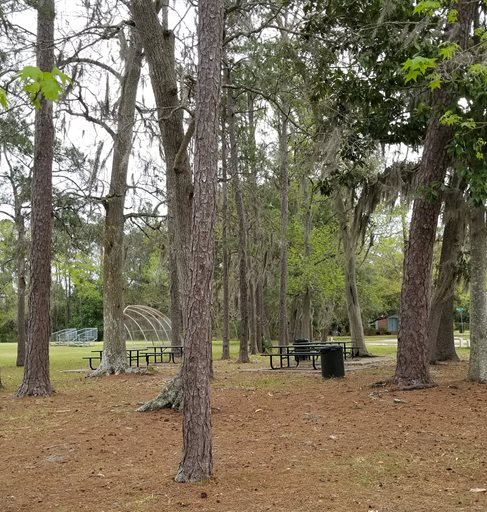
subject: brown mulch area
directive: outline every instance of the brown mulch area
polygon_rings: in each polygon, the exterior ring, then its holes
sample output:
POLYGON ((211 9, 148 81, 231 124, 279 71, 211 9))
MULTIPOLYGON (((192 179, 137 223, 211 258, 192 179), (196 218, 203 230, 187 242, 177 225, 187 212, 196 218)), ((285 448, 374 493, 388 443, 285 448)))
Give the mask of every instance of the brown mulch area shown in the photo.
POLYGON ((0 392, 0 512, 81 511, 113 512, 194 511, 245 512, 275 511, 372 512, 487 511, 487 457, 487 387, 464 381, 467 369, 465 362, 434 367, 431 371, 439 387, 407 392, 370 388, 373 383, 393 374, 393 363, 372 360, 364 365, 351 366, 345 379, 323 381, 318 372, 276 372, 256 370, 258 366, 216 362, 213 389, 214 478, 199 485, 178 484, 173 481, 181 451, 181 417, 174 410, 140 414, 134 411, 138 403, 154 396, 162 383, 175 369, 165 365, 153 376, 129 375, 94 379, 72 376, 51 399, 13 399, 10 390, 0 392))

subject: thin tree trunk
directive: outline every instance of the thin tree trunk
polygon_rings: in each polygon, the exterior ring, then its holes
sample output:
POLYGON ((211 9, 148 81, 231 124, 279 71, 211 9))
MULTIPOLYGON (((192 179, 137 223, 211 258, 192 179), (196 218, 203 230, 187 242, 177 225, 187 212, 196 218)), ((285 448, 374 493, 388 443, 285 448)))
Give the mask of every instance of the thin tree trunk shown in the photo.
POLYGON ((256 329, 256 315, 255 292, 255 288, 253 280, 250 275, 248 280, 249 288, 249 294, 248 292, 249 302, 248 306, 249 310, 249 317, 250 339, 250 346, 251 354, 253 355, 257 354, 258 350, 257 342, 256 329))
MULTIPOLYGON (((305 177, 304 190, 305 188, 305 202, 307 206, 304 219, 304 238, 303 242, 304 248, 304 256, 306 261, 308 262, 311 254, 310 237, 312 228, 312 206, 313 196, 312 191, 309 191, 309 187, 307 184, 307 177, 305 177)), ((313 335, 312 330, 311 307, 311 293, 309 285, 306 285, 306 287, 302 297, 302 309, 301 332, 300 337, 312 341, 313 335)))
MULTIPOLYGON (((52 171, 54 134, 52 102, 41 98, 41 107, 35 114, 34 158, 32 182, 32 201, 31 230, 32 244, 30 272, 29 311, 29 320, 24 373, 22 382, 17 392, 17 396, 35 395, 44 396, 51 395, 53 391, 49 376, 49 352, 51 260, 52 216, 52 171)), ((54 66, 54 29, 55 11, 54 0, 39 0, 37 4, 37 65, 43 71, 51 72, 54 66)))
POLYGON ((195 159, 194 171, 195 181, 190 258, 190 286, 188 326, 185 337, 185 353, 182 370, 184 402, 183 415, 183 455, 176 478, 177 482, 196 482, 209 478, 212 472, 212 452, 210 390, 209 384, 211 352, 211 285, 214 261, 214 228, 216 213, 218 146, 218 122, 223 29, 223 0, 200 0, 198 7, 199 16, 198 31, 198 83, 196 101, 195 159))
POLYGON ((369 356, 365 343, 365 337, 363 327, 357 284, 356 271, 356 240, 350 232, 345 203, 342 195, 342 191, 338 191, 335 199, 335 203, 338 214, 345 261, 345 291, 347 306, 347 310, 350 327, 351 338, 354 345, 357 349, 359 356, 369 356))
POLYGON ((279 343, 286 346, 289 342, 289 332, 287 310, 288 264, 288 179, 288 118, 283 115, 279 137, 280 188, 281 197, 280 216, 281 220, 280 233, 280 280, 279 303, 279 343))
POLYGON ((226 360, 230 359, 229 330, 229 263, 228 232, 228 201, 227 148, 226 131, 225 127, 227 114, 225 105, 223 105, 222 112, 221 126, 222 162, 222 193, 223 197, 222 214, 222 240, 223 262, 223 273, 222 277, 223 283, 223 325, 222 348, 222 360, 226 360))
POLYGON ((487 383, 487 294, 486 290, 487 270, 487 234, 486 211, 484 205, 472 208, 470 224, 470 242, 471 246, 470 271, 470 358, 468 378, 473 381, 487 383))
POLYGON ((455 351, 454 336, 454 296, 452 293, 445 301, 443 305, 440 324, 437 335, 436 346, 436 361, 459 361, 459 358, 455 351))
POLYGON ((16 260, 17 274, 17 334, 18 338, 17 343, 17 353, 16 366, 20 367, 24 366, 25 361, 26 333, 25 325, 26 323, 25 313, 26 291, 26 247, 24 217, 22 216, 21 205, 18 205, 15 217, 15 221, 18 231, 16 260))
MULTIPOLYGON (((242 363, 246 363, 250 362, 249 355, 249 321, 248 298, 248 291, 247 250, 247 230, 238 165, 238 159, 235 122, 235 110, 233 94, 230 88, 228 91, 227 98, 228 132, 229 130, 231 172, 233 180, 235 193, 235 201, 239 226, 238 230, 239 236, 239 284, 240 330, 239 334, 240 342, 238 362, 242 363)), ((226 70, 227 76, 226 82, 230 84, 228 67, 226 70)))
POLYGON ((142 63, 142 46, 138 33, 134 30, 132 34, 132 41, 127 50, 125 71, 123 79, 117 121, 117 132, 115 138, 109 195, 105 198, 104 203, 106 214, 103 247, 103 289, 104 333, 103 356, 99 366, 91 375, 118 374, 127 370, 126 343, 123 313, 124 305, 124 278, 123 274, 124 258, 124 226, 125 220, 124 211, 127 188, 127 174, 132 145, 133 131, 135 120, 136 98, 142 63))
POLYGON ((263 351, 263 299, 262 278, 258 275, 255 293, 256 313, 256 338, 258 350, 261 354, 263 351))
MULTIPOLYGON (((428 363, 427 328, 430 306, 433 252, 440 202, 436 196, 438 192, 435 188, 443 183, 448 163, 447 148, 452 136, 451 128, 440 123, 440 117, 452 102, 452 93, 443 87, 436 93, 433 103, 433 115, 427 129, 422 157, 418 174, 418 188, 420 195, 414 201, 407 252, 404 267, 403 283, 401 293, 400 322, 398 337, 397 363, 394 381, 399 387, 407 389, 419 388, 431 385, 428 363)), ((450 40, 459 44, 461 48, 465 48, 468 40, 470 26, 476 3, 462 0, 457 4, 458 20, 453 27, 450 40)))

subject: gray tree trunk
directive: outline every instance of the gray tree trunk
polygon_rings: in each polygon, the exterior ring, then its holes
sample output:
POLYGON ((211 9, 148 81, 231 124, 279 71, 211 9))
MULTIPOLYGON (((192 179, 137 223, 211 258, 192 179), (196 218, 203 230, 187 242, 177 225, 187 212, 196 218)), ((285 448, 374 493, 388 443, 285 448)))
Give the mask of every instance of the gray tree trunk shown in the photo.
MULTIPOLYGON (((429 314, 431 291, 433 251, 440 205, 440 201, 435 197, 436 187, 443 183, 448 163, 447 148, 452 136, 451 128, 440 123, 439 118, 449 106, 452 100, 451 91, 443 88, 436 92, 433 102, 433 113, 427 129, 422 157, 418 173, 418 189, 421 193, 414 202, 409 238, 404 267, 403 283, 401 292, 400 325, 398 337, 397 363, 394 381, 400 388, 409 389, 419 388, 431 385, 428 363, 427 329, 429 314)), ((471 3, 466 0, 460 0, 457 5, 458 22, 453 25, 450 40, 459 44, 461 48, 465 48, 468 41, 471 22, 475 8, 475 2, 471 3)))
POLYGON ((166 180, 168 203, 168 221, 171 286, 170 284, 172 336, 173 344, 181 344, 184 337, 184 331, 188 316, 186 306, 188 295, 187 291, 189 280, 188 270, 189 244, 191 232, 191 217, 193 189, 191 171, 187 150, 195 124, 190 125, 185 134, 183 124, 183 111, 178 95, 178 90, 174 49, 174 33, 159 23, 156 7, 152 0, 132 0, 131 9, 134 21, 141 37, 149 67, 150 76, 158 112, 158 119, 166 167, 166 180))
POLYGON ((264 330, 263 325, 263 318, 264 314, 263 309, 263 296, 262 277, 259 275, 257 279, 256 291, 255 292, 256 314, 256 337, 258 350, 261 354, 263 351, 263 334, 264 330))
MULTIPOLYGON (((160 130, 166 166, 166 180, 168 203, 168 222, 171 283, 170 287, 171 303, 172 343, 180 346, 184 341, 184 331, 188 319, 187 304, 189 280, 189 250, 190 246, 193 187, 190 164, 187 150, 194 128, 194 123, 190 124, 185 134, 183 123, 183 111, 179 100, 174 49, 174 33, 167 28, 167 19, 164 15, 164 27, 159 23, 156 7, 152 0, 131 0, 131 11, 137 28, 141 37, 149 67, 150 77, 158 112, 158 122, 160 130)), ((181 379, 177 377, 165 387, 157 397, 138 409, 140 411, 166 407, 181 409, 183 404, 183 390, 181 384, 181 379)))
POLYGON ((369 354, 366 347, 357 285, 356 272, 356 248, 358 235, 358 230, 353 230, 354 234, 351 233, 345 202, 343 198, 343 191, 339 190, 335 197, 335 203, 339 221, 345 262, 345 291, 347 306, 347 311, 350 327, 351 338, 355 347, 357 347, 358 355, 363 356, 368 356, 369 354))
POLYGON ((452 293, 445 301, 443 305, 440 325, 438 329, 436 344, 436 361, 458 361, 459 357, 456 353, 454 341, 454 296, 452 293))
MULTIPOLYGON (((239 172, 235 120, 235 108, 232 90, 228 88, 227 97, 227 105, 228 127, 230 147, 230 164, 235 194, 235 201, 239 227, 238 226, 239 244, 239 297, 240 319, 240 333, 239 331, 240 342, 238 362, 242 363, 246 363, 250 362, 249 355, 249 320, 248 297, 247 243, 247 229, 239 172)), ((229 70, 227 67, 226 72, 227 77, 226 82, 230 84, 229 75, 229 70)))
POLYGON ((464 219, 463 196, 459 190, 453 197, 448 196, 445 205, 445 216, 446 220, 440 258, 438 276, 432 298, 428 324, 428 343, 430 351, 429 356, 430 363, 447 360, 459 360, 454 347, 453 326, 453 298, 455 285, 457 281, 461 254, 461 250, 464 237, 464 219), (447 319, 448 328, 451 329, 451 336, 447 335, 447 329, 444 325, 444 318, 447 319))
POLYGON ((222 161, 222 193, 223 197, 222 212, 222 233, 223 269, 222 273, 223 287, 223 325, 222 348, 222 360, 226 360, 230 359, 229 331, 229 267, 230 263, 228 243, 228 191, 227 156, 227 149, 226 130, 225 128, 227 115, 225 105, 223 105, 222 112, 221 127, 222 161))
MULTIPOLYGON (((306 261, 309 260, 311 253, 310 238, 312 227, 312 207, 313 195, 309 188, 306 176, 304 185, 305 195, 305 203, 307 206, 304 218, 304 238, 303 242, 304 248, 304 256, 306 261)), ((313 335, 312 329, 311 302, 311 292, 308 284, 307 285, 302 296, 302 313, 301 322, 300 337, 312 341, 313 335)))
POLYGON ((199 16, 198 31, 198 73, 196 103, 196 123, 195 136, 194 195, 190 257, 190 291, 188 307, 189 314, 184 346, 185 352, 182 369, 184 403, 183 412, 183 455, 176 478, 177 482, 196 482, 208 479, 212 472, 212 452, 210 390, 209 384, 211 353, 211 289, 214 260, 214 229, 216 213, 217 176, 218 160, 218 128, 223 26, 223 0, 200 0, 198 7, 199 16))
MULTIPOLYGON (((30 272, 29 309, 29 319, 24 372, 22 382, 17 392, 18 397, 30 395, 39 396, 49 396, 54 392, 50 382, 49 371, 50 298, 51 270, 52 208, 52 171, 54 134, 52 102, 41 98, 41 107, 35 113, 34 158, 32 181, 32 198, 31 229, 32 244, 30 272)), ((54 31, 55 9, 54 0, 38 0, 37 5, 37 65, 43 71, 52 71, 54 64, 54 31)))
POLYGON ((131 41, 127 51, 124 74, 122 80, 117 119, 117 130, 115 138, 109 193, 104 202, 106 212, 103 247, 103 288, 104 334, 103 354, 100 366, 90 375, 115 374, 126 372, 127 368, 126 343, 123 313, 124 305, 124 278, 123 274, 124 258, 124 230, 125 218, 124 211, 127 188, 127 176, 132 144, 135 115, 136 98, 142 63, 142 43, 135 29, 131 35, 131 41))
POLYGON ((487 295, 486 291, 487 269, 487 234, 486 211, 484 205, 472 208, 470 224, 470 242, 471 246, 470 271, 470 358, 468 378, 473 381, 487 383, 487 295))
POLYGON ((288 121, 287 117, 283 116, 281 122, 281 126, 279 134, 279 161, 281 201, 280 212, 281 223, 280 230, 280 280, 279 303, 279 343, 286 346, 289 342, 289 332, 287 306, 288 272, 288 220, 289 216, 288 205, 288 142, 289 138, 288 133, 288 121))
POLYGON ((17 282, 17 350, 16 366, 20 367, 24 366, 25 361, 26 333, 26 320, 25 316, 26 294, 26 262, 27 242, 25 238, 25 221, 22 212, 22 201, 15 193, 15 224, 18 232, 16 246, 17 251, 16 256, 17 282))

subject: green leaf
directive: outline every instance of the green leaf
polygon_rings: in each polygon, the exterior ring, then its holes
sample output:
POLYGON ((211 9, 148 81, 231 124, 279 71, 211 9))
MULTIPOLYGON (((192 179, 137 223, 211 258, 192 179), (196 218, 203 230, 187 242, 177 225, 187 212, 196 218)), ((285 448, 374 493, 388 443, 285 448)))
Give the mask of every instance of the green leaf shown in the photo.
POLYGON ((467 118, 466 120, 460 123, 460 126, 464 128, 473 129, 475 129, 477 125, 477 124, 473 118, 467 118))
POLYGON ((478 75, 487 76, 487 65, 479 63, 475 63, 477 64, 472 64, 468 69, 471 74, 478 75))
POLYGON ((24 81, 31 80, 36 81, 40 79, 42 75, 42 71, 37 67, 31 66, 25 66, 25 67, 21 69, 18 73, 19 77, 24 81))
POLYGON ((25 66, 18 74, 23 84, 24 91, 28 93, 30 101, 36 108, 40 108, 42 98, 51 101, 57 101, 60 95, 64 92, 66 84, 70 83, 71 79, 65 74, 60 71, 57 67, 53 68, 52 72, 43 72, 37 67, 25 66))
POLYGON ((461 122, 462 118, 457 114, 455 114, 451 111, 446 111, 440 119, 440 124, 448 126, 452 126, 461 122))
POLYGON ((442 79, 440 73, 433 73, 428 76, 429 81, 428 86, 430 89, 432 91, 441 87, 442 79))
POLYGON ((52 73, 54 77, 58 77, 61 81, 64 87, 66 84, 70 84, 72 81, 70 77, 62 72, 56 67, 54 67, 52 73))
POLYGON ((457 22, 458 18, 458 11, 455 9, 450 9, 447 14, 447 19, 448 23, 453 23, 457 22))
POLYGON ((460 47, 457 43, 443 43, 438 50, 438 53, 443 60, 451 60, 456 52, 460 47))
POLYGON ((4 108, 6 109, 8 105, 7 97, 6 92, 3 88, 0 87, 0 105, 4 108))
POLYGON ((421 0, 413 10, 413 14, 419 14, 423 13, 427 14, 431 14, 437 9, 441 6, 441 5, 440 1, 436 0, 421 0))
POLYGON ((424 76, 428 69, 432 69, 436 68, 436 58, 429 58, 420 56, 416 56, 413 58, 408 60, 403 63, 402 70, 406 72, 405 79, 406 83, 412 80, 416 81, 419 76, 424 76))

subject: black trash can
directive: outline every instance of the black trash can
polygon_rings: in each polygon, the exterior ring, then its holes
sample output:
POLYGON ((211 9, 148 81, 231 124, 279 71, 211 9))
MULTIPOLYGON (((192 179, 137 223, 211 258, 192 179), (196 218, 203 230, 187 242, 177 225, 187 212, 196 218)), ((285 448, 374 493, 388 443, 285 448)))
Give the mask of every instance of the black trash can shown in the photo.
POLYGON ((345 371, 343 353, 343 348, 339 345, 328 345, 320 348, 322 378, 342 377, 345 377, 345 371))
POLYGON ((306 354, 309 353, 309 347, 307 346, 299 346, 302 345, 306 345, 310 343, 311 342, 307 339, 296 339, 293 341, 293 345, 295 352, 295 353, 299 353, 299 355, 295 355, 295 361, 310 360, 310 356, 306 354))

